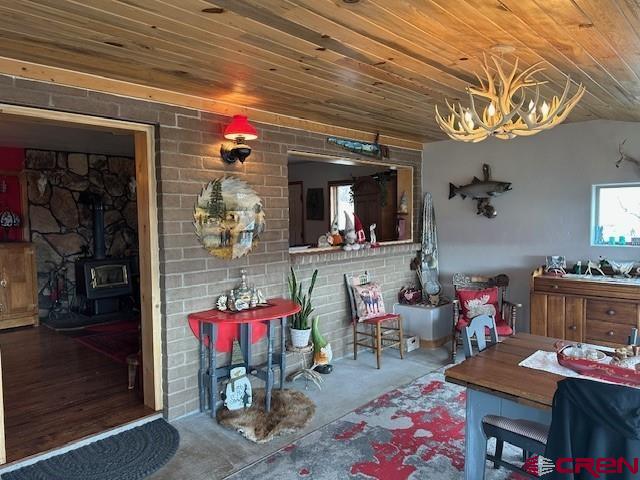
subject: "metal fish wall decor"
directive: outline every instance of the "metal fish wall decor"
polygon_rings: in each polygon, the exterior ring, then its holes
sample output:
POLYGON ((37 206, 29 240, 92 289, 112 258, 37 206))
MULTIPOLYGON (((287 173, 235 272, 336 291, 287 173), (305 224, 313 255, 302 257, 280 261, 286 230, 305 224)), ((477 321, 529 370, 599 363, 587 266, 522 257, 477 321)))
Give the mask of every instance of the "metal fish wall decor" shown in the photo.
POLYGON ((449 182, 449 200, 459 194, 463 199, 469 197, 477 201, 477 214, 482 215, 488 218, 494 218, 497 214, 497 212, 490 202, 491 199, 504 193, 511 190, 511 182, 496 181, 491 179, 491 170, 489 164, 483 164, 483 181, 474 176, 470 183, 466 185, 457 186, 449 182))
POLYGON ((389 158, 389 150, 387 146, 377 143, 377 135, 374 143, 334 137, 327 137, 327 143, 334 144, 348 151, 359 154, 379 158, 389 158))

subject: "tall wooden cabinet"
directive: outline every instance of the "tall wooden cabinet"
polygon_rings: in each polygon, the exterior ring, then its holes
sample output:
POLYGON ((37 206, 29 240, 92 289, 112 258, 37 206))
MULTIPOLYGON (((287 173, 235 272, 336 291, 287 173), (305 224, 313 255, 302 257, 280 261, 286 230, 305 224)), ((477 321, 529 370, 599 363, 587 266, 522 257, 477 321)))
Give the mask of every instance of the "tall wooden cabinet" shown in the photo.
POLYGON ((32 244, 19 242, 13 243, 0 243, 0 329, 10 328, 27 325, 38 325, 37 288, 35 257, 35 249, 32 244))
POLYGON ((573 341, 618 346, 626 344, 632 327, 640 328, 640 281, 634 280, 623 282, 603 278, 567 277, 557 277, 541 275, 541 270, 533 273, 531 285, 530 329, 532 334, 558 338, 573 341))

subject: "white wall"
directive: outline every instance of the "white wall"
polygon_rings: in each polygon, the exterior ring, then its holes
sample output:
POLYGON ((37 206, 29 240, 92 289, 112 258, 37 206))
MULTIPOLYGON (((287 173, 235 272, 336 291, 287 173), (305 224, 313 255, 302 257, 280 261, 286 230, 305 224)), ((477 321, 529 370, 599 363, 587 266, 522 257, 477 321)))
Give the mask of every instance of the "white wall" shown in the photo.
POLYGON ((439 243, 441 280, 450 294, 452 274, 456 272, 483 274, 507 273, 511 278, 510 298, 525 305, 519 328, 529 329, 529 287, 530 273, 535 267, 544 264, 545 255, 565 255, 571 264, 576 260, 597 259, 599 255, 613 259, 640 259, 640 247, 590 247, 591 185, 598 183, 639 181, 640 176, 631 164, 616 169, 615 164, 618 157, 618 143, 627 138, 625 151, 640 159, 640 123, 593 121, 563 125, 531 137, 504 141, 492 138, 477 144, 448 141, 425 144, 423 158, 423 191, 433 194, 439 243), (468 183, 475 176, 482 178, 482 163, 491 165, 493 179, 512 182, 512 190, 492 202, 499 214, 495 219, 489 219, 475 214, 475 201, 458 197, 448 200, 449 182, 459 185, 468 183))

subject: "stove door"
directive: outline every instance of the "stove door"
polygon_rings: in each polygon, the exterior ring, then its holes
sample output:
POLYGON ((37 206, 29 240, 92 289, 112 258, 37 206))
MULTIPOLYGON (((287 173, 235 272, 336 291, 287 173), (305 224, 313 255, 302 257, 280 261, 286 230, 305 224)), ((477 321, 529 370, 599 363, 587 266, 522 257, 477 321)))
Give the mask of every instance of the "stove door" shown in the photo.
POLYGON ((107 289, 111 289, 125 287, 129 286, 128 270, 127 265, 119 264, 113 264, 109 265, 102 265, 92 266, 90 271, 91 277, 91 286, 94 290, 107 289))

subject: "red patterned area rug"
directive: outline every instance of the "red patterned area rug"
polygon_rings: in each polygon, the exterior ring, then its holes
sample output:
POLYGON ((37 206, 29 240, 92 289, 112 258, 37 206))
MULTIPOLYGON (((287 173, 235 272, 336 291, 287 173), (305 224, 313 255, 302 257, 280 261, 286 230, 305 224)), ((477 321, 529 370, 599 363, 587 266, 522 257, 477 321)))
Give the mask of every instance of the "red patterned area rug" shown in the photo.
MULTIPOLYGON (((345 478, 387 480, 420 479, 450 480, 464 478, 464 433, 466 392, 464 388, 445 382, 442 370, 424 376, 405 386, 391 391, 333 422, 311 433, 267 457, 235 473, 229 478, 246 480, 271 479, 285 480, 307 478, 318 480, 336 480, 345 478)), ((502 468, 497 470, 488 465, 485 479, 490 480, 513 480, 525 478, 502 468)), ((504 459, 518 464, 519 451, 505 443, 504 459)))

